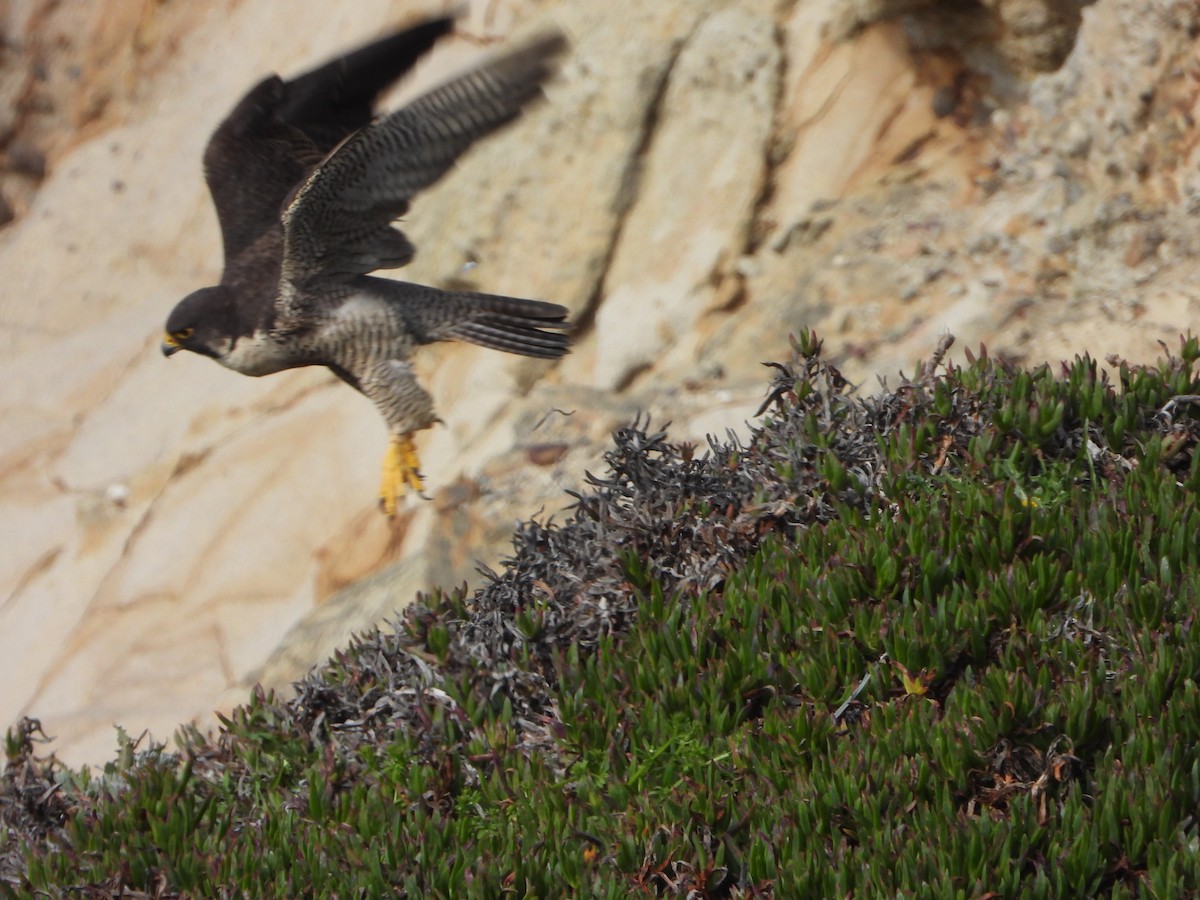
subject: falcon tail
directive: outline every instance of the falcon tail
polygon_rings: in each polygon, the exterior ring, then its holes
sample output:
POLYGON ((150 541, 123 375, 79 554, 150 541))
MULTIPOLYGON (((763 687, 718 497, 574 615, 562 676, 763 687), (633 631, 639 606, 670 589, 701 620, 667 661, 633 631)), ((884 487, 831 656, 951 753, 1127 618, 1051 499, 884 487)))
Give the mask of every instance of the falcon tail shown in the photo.
POLYGON ((558 358, 568 353, 571 323, 566 322, 567 308, 553 303, 470 291, 448 290, 389 279, 363 277, 356 283, 370 294, 388 303, 402 318, 406 330, 421 344, 443 341, 461 341, 513 354, 541 358, 558 358))
POLYGON ((557 304, 540 301, 469 292, 446 292, 445 299, 452 306, 458 306, 466 313, 458 320, 441 329, 442 339, 458 340, 509 353, 538 358, 558 358, 568 353, 570 323, 566 321, 567 309, 557 304))

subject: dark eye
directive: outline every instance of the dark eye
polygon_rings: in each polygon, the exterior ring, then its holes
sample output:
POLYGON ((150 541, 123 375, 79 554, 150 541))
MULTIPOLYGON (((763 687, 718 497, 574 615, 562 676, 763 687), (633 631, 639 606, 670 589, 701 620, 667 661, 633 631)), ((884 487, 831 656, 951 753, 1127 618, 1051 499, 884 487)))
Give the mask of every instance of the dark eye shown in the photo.
POLYGON ((174 332, 172 336, 176 341, 185 341, 193 335, 194 329, 190 327, 187 327, 174 332))

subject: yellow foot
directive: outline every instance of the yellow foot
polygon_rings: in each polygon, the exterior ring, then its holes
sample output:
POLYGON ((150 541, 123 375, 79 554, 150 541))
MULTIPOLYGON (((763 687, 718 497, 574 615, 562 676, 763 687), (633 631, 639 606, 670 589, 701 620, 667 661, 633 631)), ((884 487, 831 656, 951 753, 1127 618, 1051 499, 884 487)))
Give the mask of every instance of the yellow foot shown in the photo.
POLYGON ((410 434, 392 436, 382 464, 382 476, 380 492, 380 505, 383 512, 390 517, 395 515, 398 497, 409 490, 419 493, 424 489, 419 470, 419 459, 410 434))

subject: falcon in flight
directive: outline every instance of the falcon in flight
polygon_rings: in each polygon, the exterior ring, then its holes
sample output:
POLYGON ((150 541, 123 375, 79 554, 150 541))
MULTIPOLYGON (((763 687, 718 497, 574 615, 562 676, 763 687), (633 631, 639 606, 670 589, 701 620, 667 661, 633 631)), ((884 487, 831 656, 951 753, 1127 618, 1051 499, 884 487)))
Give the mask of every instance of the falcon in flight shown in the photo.
POLYGON ((402 267, 412 260, 416 249, 392 223, 407 211, 412 197, 438 180, 472 144, 511 121, 540 96, 567 44, 559 32, 535 37, 428 92, 398 110, 373 121, 374 101, 453 28, 453 18, 442 16, 379 40, 287 82, 271 75, 251 89, 212 135, 204 155, 205 174, 223 236, 224 266, 220 284, 194 292, 178 303, 168 317, 161 348, 167 357, 182 349, 202 354, 242 374, 260 376, 299 366, 323 365, 375 403, 391 431, 383 467, 381 506, 391 516, 404 490, 423 490, 412 434, 437 422, 431 396, 416 381, 409 359, 419 345, 452 339, 529 357, 558 358, 568 351, 566 308, 548 302, 437 288, 370 276, 374 270, 402 267))

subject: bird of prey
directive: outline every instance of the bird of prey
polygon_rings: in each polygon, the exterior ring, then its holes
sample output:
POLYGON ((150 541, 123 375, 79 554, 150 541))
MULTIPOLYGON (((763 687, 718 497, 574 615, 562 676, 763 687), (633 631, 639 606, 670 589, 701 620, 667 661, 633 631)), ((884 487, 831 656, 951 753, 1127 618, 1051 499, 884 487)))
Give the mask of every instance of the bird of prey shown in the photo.
POLYGON ((385 37, 289 81, 270 75, 250 90, 214 132, 204 154, 205 175, 223 236, 224 266, 220 284, 193 292, 177 304, 167 319, 161 350, 167 357, 182 349, 202 354, 242 374, 260 376, 299 366, 324 365, 375 403, 391 432, 380 492, 381 507, 390 516, 405 490, 423 490, 413 434, 437 421, 430 395, 417 383, 409 359, 419 345, 453 339, 524 356, 556 359, 568 351, 566 308, 552 303, 463 291, 450 291, 368 275, 375 270, 405 266, 416 249, 392 223, 406 212, 413 196, 439 179, 472 144, 518 117, 539 96, 567 43, 558 32, 541 34, 433 89, 398 110, 373 121, 375 100, 453 28, 453 19, 442 16, 385 37))

